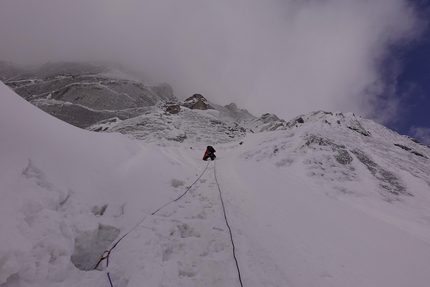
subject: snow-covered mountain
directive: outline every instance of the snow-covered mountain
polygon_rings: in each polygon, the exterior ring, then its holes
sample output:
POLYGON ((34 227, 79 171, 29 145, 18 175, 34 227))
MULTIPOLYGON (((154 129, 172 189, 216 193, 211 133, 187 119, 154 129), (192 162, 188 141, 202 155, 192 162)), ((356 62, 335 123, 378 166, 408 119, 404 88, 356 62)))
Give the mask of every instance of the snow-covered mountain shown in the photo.
POLYGON ((109 286, 108 272, 114 287, 155 286, 385 286, 428 286, 430 279, 430 148, 412 139, 398 134, 374 122, 351 114, 316 112, 285 121, 266 114, 258 119, 233 105, 220 107, 198 96, 182 101, 164 101, 148 108, 148 112, 129 119, 98 123, 90 128, 105 132, 94 132, 77 128, 48 115, 27 102, 0 82, 0 229, 0 283, 1 287, 30 286, 109 286), (206 145, 214 145, 218 159, 213 162, 201 161, 206 145), (108 268, 105 259, 97 270, 93 270, 105 250, 110 250, 108 268), (192 109, 199 101, 208 109, 192 109))
POLYGON ((259 132, 285 129, 289 126, 284 120, 280 119, 274 115, 265 114, 258 118, 252 115, 246 110, 238 109, 234 103, 225 106, 221 106, 210 102, 198 94, 201 98, 195 102, 195 95, 183 101, 177 100, 173 102, 161 102, 157 105, 147 109, 141 115, 124 120, 117 118, 113 118, 101 121, 87 128, 92 131, 115 132, 120 132, 134 139, 138 139, 147 142, 156 142, 163 145, 170 145, 171 142, 200 143, 209 143, 216 144, 237 141, 245 137, 247 133, 259 132))
POLYGON ((9 73, 13 64, 0 64, 0 75, 5 83, 26 100, 58 118, 79 127, 85 128, 99 121, 114 117, 126 119, 140 114, 148 108, 162 101, 175 99, 172 89, 168 84, 154 85, 146 84, 128 72, 123 72, 121 67, 96 63, 76 62, 55 62, 13 73, 9 73))
POLYGON ((173 94, 173 90, 168 84, 150 85, 144 83, 128 72, 123 72, 124 68, 107 64, 64 62, 56 62, 46 64, 35 68, 24 70, 11 63, 0 64, 0 75, 8 86, 25 99, 50 114, 73 125, 93 131, 118 132, 128 135, 133 138, 150 142, 163 140, 172 141, 211 141, 215 143, 226 142, 243 138, 246 132, 272 131, 286 128, 286 122, 275 115, 265 114, 258 118, 252 115, 248 111, 238 108, 234 103, 224 106, 218 105, 209 101, 202 95, 196 94, 184 100, 178 100, 173 94))

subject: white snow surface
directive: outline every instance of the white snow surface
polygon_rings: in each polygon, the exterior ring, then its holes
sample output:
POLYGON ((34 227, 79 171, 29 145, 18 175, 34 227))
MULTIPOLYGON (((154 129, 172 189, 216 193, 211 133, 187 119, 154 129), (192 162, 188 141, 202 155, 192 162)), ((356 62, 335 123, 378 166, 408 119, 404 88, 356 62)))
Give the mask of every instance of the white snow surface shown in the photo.
POLYGON ((201 160, 205 147, 201 144, 179 143, 164 145, 135 140, 118 133, 98 133, 82 130, 63 122, 37 109, 0 82, 0 287, 36 286, 110 286, 107 275, 109 271, 114 287, 159 286, 241 286, 232 253, 233 249, 220 200, 220 189, 232 232, 243 285, 247 287, 324 286, 406 286, 427 287, 430 283, 430 150, 371 121, 360 119, 351 114, 330 114, 321 112, 303 117, 305 123, 293 125, 292 129, 246 135, 242 144, 232 142, 215 145, 217 160, 208 163, 201 160), (111 252, 107 269, 105 260, 97 270, 93 270, 101 255, 126 234, 111 252), (181 199, 173 203, 202 173, 202 176, 181 199), (155 215, 150 213, 170 202, 155 215), (414 153, 398 146, 410 148, 414 153))

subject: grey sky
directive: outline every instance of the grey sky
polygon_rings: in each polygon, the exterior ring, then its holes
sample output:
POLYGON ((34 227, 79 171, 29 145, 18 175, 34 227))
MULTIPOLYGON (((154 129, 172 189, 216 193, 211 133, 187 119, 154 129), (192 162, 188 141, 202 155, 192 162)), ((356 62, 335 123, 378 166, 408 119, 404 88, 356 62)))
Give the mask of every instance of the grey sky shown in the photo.
POLYGON ((114 60, 143 71, 157 82, 168 82, 173 86, 176 96, 182 99, 198 92, 220 105, 234 102, 258 116, 264 112, 271 112, 287 120, 300 114, 316 110, 352 112, 386 123, 399 111, 398 100, 391 97, 395 88, 395 77, 401 67, 396 63, 390 63, 390 77, 382 76, 379 71, 380 63, 387 55, 390 45, 406 44, 420 33, 420 24, 412 9, 405 0, 224 0, 213 1, 183 0, 73 0, 0 0, 0 60, 28 63, 40 63, 59 60, 114 60), (384 92, 384 97, 377 96, 384 92))

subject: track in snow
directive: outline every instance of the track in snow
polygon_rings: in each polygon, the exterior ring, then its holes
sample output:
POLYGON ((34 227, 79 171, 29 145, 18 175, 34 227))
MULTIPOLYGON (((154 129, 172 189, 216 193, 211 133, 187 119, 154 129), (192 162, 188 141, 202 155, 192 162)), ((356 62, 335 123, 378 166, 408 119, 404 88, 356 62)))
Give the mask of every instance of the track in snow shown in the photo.
MULTIPOLYGON (((131 278, 121 278, 119 274, 111 274, 115 287, 120 287, 128 285, 132 286, 141 280, 148 282, 148 286, 240 286, 235 264, 232 255, 232 247, 227 227, 225 221, 217 187, 214 177, 214 167, 211 162, 208 168, 201 178, 189 191, 184 197, 158 211, 155 216, 151 216, 128 237, 139 237, 139 246, 135 252, 139 257, 145 257, 145 260, 138 260, 134 263, 127 263, 128 268, 136 268, 131 278), (133 264, 142 265, 133 267, 133 264)), ((121 263, 112 255, 110 265, 121 263)), ((120 245, 128 244, 126 237, 120 245)), ((119 245, 116 252, 122 252, 119 245)))

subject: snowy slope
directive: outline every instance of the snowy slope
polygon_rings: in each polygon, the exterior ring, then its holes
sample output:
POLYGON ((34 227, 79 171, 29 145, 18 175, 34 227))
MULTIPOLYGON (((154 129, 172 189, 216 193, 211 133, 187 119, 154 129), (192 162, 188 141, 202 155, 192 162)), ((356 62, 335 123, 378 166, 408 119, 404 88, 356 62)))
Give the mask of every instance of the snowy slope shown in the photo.
POLYGON ((176 145, 177 142, 192 145, 199 143, 205 145, 205 143, 216 144, 240 140, 245 136, 245 129, 236 124, 229 121, 220 120, 220 112, 217 110, 192 110, 185 107, 181 107, 181 111, 176 114, 165 113, 163 109, 159 107, 153 107, 141 115, 127 120, 122 120, 115 118, 100 122, 88 128, 93 131, 116 132, 122 133, 133 139, 137 139, 149 143, 157 143, 161 145, 168 146, 176 145))
POLYGON ((139 115, 135 117, 122 120, 118 118, 111 118, 97 123, 87 128, 86 130, 108 132, 119 132, 128 136, 133 139, 137 139, 146 142, 156 142, 161 145, 168 146, 175 145, 175 141, 192 145, 198 143, 204 145, 208 143, 212 145, 239 141, 248 133, 280 130, 284 130, 288 128, 288 123, 274 115, 269 114, 265 114, 258 118, 252 115, 245 110, 239 109, 234 103, 224 106, 211 103, 200 95, 209 108, 204 110, 192 108, 194 102, 182 101, 162 102, 155 106, 146 109, 139 115), (170 113, 171 109, 175 111, 170 113))
MULTIPOLYGON (((430 204, 429 163, 414 155, 396 155, 393 151, 396 146, 381 137, 376 141, 368 140, 367 144, 361 143, 368 138, 357 135, 355 141, 345 142, 346 134, 330 132, 328 138, 335 143, 345 143, 344 151, 363 146, 366 153, 377 159, 383 169, 396 175, 406 188, 405 193, 396 195, 380 185, 387 185, 385 181, 377 178, 351 153, 352 162, 344 165, 336 161, 337 154, 330 145, 306 145, 310 135, 328 136, 324 131, 324 116, 319 125, 312 124, 293 131, 278 132, 254 135, 245 139, 240 153, 233 151, 225 156, 237 158, 229 161, 228 168, 220 169, 220 177, 225 179, 233 202, 240 202, 238 215, 234 217, 248 241, 262 243, 277 267, 281 269, 291 282, 282 286, 427 286, 430 279, 428 272, 430 249, 429 208, 430 204), (391 153, 394 158, 380 160, 374 152, 376 146, 381 154, 385 147, 384 155, 391 153), (408 160, 396 165, 391 165, 401 157, 408 160)), ((389 132, 395 140, 413 146, 407 139, 402 142, 402 137, 389 132)), ((366 128, 376 131, 376 124, 367 122, 366 128)))
MULTIPOLYGON (((109 286, 107 270, 115 287, 154 286, 241 286, 232 253, 233 249, 221 204, 220 189, 233 237, 243 286, 427 286, 430 281, 430 185, 429 168, 430 149, 372 122, 349 114, 317 112, 286 123, 285 130, 243 135, 240 144, 236 141, 223 141, 224 135, 205 136, 196 132, 185 141, 168 144, 154 136, 154 143, 132 140, 118 133, 97 133, 81 130, 51 117, 20 98, 5 86, 0 84, 0 223, 0 283, 2 287, 27 286, 109 286), (214 163, 201 161, 205 145, 216 141, 218 159, 214 163), (103 252, 126 235, 111 252, 107 269, 105 263, 97 270, 92 270, 103 252), (196 182, 180 200, 172 202, 196 182)), ((182 115, 170 120, 183 130, 188 124, 182 115)), ((198 111, 201 117, 210 118, 215 111, 198 111)))
POLYGON ((0 151, 1 212, 0 283, 9 282, 4 286, 58 286, 59 282, 64 282, 64 286, 75 286, 74 280, 92 280, 84 284, 92 285, 97 276, 83 274, 73 265, 93 265, 90 258, 97 260, 100 254, 118 235, 121 230, 134 223, 133 218, 141 216, 153 205, 164 197, 159 198, 160 188, 168 194, 177 192, 170 181, 176 177, 185 179, 188 173, 193 172, 193 164, 186 160, 179 163, 156 148, 143 147, 119 134, 100 134, 84 131, 64 123, 46 114, 19 97, 2 84, 0 92, 1 96, 0 127, 1 144, 0 151), (159 162, 159 167, 148 164, 152 162, 159 162))

